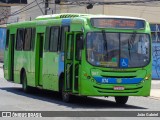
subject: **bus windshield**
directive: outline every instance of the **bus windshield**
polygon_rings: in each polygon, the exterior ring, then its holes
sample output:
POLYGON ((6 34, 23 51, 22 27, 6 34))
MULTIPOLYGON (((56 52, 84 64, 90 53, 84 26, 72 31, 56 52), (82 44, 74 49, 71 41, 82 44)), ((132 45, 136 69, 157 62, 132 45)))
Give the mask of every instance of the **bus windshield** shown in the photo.
POLYGON ((143 67, 149 64, 150 60, 150 38, 148 34, 141 33, 117 33, 97 32, 89 32, 91 33, 87 33, 87 61, 91 64, 95 66, 110 67, 124 68, 143 67))

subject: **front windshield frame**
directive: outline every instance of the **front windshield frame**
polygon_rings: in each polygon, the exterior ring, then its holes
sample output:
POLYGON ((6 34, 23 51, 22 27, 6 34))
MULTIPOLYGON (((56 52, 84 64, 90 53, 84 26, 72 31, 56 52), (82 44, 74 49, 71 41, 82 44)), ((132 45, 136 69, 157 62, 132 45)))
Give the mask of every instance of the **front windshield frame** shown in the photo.
POLYGON ((135 68, 139 68, 146 67, 151 61, 151 37, 149 33, 145 33, 135 32, 106 32, 105 30, 105 34, 108 33, 115 33, 119 34, 120 37, 120 34, 130 34, 131 35, 136 34, 140 34, 148 36, 148 45, 149 49, 148 51, 149 53, 148 52, 149 56, 148 54, 149 59, 148 57, 148 62, 144 65, 143 66, 129 67, 124 68, 120 67, 120 63, 121 53, 121 42, 119 37, 119 52, 118 65, 116 66, 112 66, 110 67, 106 66, 108 67, 101 65, 95 65, 91 63, 90 62, 88 59, 87 49, 87 45, 88 37, 87 38, 88 34, 92 33, 91 34, 95 33, 99 33, 103 34, 103 32, 101 31, 94 31, 92 32, 87 32, 85 41, 86 45, 85 44, 86 56, 86 61, 91 65, 96 67, 111 68, 117 68, 122 69, 120 68, 124 69, 135 68))

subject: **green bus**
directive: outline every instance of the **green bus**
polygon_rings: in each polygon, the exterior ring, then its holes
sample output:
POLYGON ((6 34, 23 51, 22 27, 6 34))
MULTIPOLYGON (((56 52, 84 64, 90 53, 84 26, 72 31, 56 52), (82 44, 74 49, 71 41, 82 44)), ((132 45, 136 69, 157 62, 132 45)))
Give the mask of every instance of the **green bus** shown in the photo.
POLYGON ((140 18, 120 16, 95 15, 87 14, 63 13, 65 14, 59 14, 40 16, 32 21, 20 22, 7 25, 7 31, 4 62, 4 75, 6 80, 17 83, 22 84, 22 87, 25 92, 29 91, 31 87, 36 87, 49 90, 61 92, 63 101, 69 102, 72 95, 85 96, 114 96, 117 104, 125 104, 127 101, 129 96, 150 96, 151 80, 151 39, 149 23, 140 18))

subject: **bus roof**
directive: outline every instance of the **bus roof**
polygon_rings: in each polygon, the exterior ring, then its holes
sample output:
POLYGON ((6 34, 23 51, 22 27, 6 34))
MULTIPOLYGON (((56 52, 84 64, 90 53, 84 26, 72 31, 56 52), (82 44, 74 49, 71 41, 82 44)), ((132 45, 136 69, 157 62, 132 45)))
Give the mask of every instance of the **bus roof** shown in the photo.
POLYGON ((80 17, 85 19, 98 18, 114 18, 112 19, 116 18, 119 19, 117 18, 129 19, 140 20, 144 20, 145 22, 145 19, 140 18, 136 17, 122 16, 115 16, 109 15, 93 14, 86 14, 70 13, 62 13, 60 14, 56 14, 46 15, 40 16, 36 18, 34 19, 36 20, 30 21, 21 22, 9 24, 8 23, 7 27, 16 26, 17 28, 17 24, 21 25, 32 26, 30 25, 35 25, 37 22, 43 20, 41 21, 46 20, 55 20, 69 18, 73 19, 74 18, 80 18, 80 17))
POLYGON ((147 21, 144 19, 136 17, 122 16, 118 16, 108 15, 94 14, 87 14, 73 13, 63 13, 59 14, 55 14, 47 15, 40 16, 34 19, 37 20, 41 20, 52 19, 67 18, 83 17, 88 18, 117 18, 132 19, 142 20, 147 21))
POLYGON ((72 18, 82 16, 88 16, 92 14, 84 14, 70 13, 62 13, 60 14, 55 14, 47 15, 39 16, 36 18, 35 19, 35 20, 39 20, 52 19, 66 18, 72 18))

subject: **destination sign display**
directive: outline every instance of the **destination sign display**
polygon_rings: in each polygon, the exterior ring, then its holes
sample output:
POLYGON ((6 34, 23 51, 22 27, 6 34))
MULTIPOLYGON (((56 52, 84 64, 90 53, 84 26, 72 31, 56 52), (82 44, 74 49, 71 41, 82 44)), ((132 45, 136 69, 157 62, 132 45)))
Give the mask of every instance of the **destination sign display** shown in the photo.
POLYGON ((127 19, 119 18, 92 18, 91 21, 91 23, 93 27, 102 28, 112 28, 127 29, 144 29, 145 27, 145 21, 143 20, 127 19))

